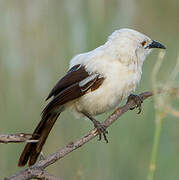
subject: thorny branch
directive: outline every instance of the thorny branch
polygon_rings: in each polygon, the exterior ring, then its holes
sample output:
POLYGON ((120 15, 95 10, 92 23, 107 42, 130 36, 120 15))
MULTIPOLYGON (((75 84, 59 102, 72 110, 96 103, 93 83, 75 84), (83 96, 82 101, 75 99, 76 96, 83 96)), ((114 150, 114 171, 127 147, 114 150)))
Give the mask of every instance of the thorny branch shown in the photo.
MULTIPOLYGON (((58 150, 53 154, 50 155, 45 159, 39 161, 35 164, 32 166, 21 171, 14 175, 9 178, 4 179, 7 180, 27 180, 33 178, 39 179, 54 180, 58 180, 60 179, 53 176, 51 176, 46 172, 44 170, 45 168, 54 163, 58 160, 87 143, 89 141, 96 137, 98 134, 97 129, 95 128, 85 135, 79 139, 70 143, 64 147, 58 150)), ((114 122, 122 115, 135 105, 135 103, 132 99, 129 101, 123 106, 115 110, 104 122, 104 124, 107 128, 114 122)), ((153 93, 151 92, 146 92, 139 94, 139 95, 142 100, 144 100, 153 95, 153 93)))

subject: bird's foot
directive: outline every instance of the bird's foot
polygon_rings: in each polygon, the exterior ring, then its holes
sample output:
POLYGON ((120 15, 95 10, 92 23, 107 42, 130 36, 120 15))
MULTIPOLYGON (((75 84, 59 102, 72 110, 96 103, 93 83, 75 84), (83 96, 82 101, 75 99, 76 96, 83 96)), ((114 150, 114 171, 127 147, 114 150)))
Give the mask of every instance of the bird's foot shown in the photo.
POLYGON ((97 120, 93 120, 94 127, 97 128, 97 131, 99 135, 99 139, 98 140, 100 141, 102 137, 103 134, 104 139, 106 142, 107 144, 108 142, 108 140, 106 134, 108 134, 108 131, 106 130, 106 126, 98 121, 97 120))
POLYGON ((106 134, 108 134, 108 131, 106 130, 106 126, 98 121, 89 114, 90 113, 84 112, 80 112, 87 117, 93 122, 94 126, 97 130, 99 137, 98 141, 99 140, 100 141, 102 137, 103 134, 104 139, 106 142, 107 144, 108 142, 108 140, 106 134))
POLYGON ((138 108, 138 110, 139 110, 137 114, 140 114, 142 109, 141 103, 142 105, 143 101, 139 95, 131 94, 130 94, 127 101, 128 103, 131 99, 132 100, 134 101, 136 105, 133 107, 129 109, 132 110, 136 108, 138 108))

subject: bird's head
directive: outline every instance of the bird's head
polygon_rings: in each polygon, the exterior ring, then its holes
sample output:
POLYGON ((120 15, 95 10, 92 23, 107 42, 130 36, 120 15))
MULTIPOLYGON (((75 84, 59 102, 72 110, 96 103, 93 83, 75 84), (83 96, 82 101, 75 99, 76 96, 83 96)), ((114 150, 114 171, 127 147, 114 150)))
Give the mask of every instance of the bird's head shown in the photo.
POLYGON ((108 42, 115 50, 119 57, 121 61, 128 63, 131 63, 128 61, 130 61, 136 58, 136 57, 142 64, 148 54, 150 53, 153 48, 157 48, 166 49, 162 44, 149 38, 149 37, 137 31, 130 29, 121 29, 116 31, 109 37, 108 42))

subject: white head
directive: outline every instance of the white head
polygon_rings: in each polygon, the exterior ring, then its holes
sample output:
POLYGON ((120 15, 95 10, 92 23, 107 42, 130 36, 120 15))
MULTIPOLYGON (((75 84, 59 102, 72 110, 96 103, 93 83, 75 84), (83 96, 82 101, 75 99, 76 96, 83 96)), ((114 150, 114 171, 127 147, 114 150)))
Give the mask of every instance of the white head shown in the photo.
POLYGON ((115 49, 115 53, 117 53, 119 58, 121 59, 121 61, 128 63, 133 60, 137 58, 137 60, 141 62, 142 64, 146 57, 150 52, 151 52, 152 48, 158 48, 165 49, 165 46, 164 46, 160 43, 150 39, 149 37, 141 33, 134 30, 125 28, 126 29, 121 29, 114 32, 112 34, 109 38, 106 44, 109 47, 113 47, 109 49, 115 49))

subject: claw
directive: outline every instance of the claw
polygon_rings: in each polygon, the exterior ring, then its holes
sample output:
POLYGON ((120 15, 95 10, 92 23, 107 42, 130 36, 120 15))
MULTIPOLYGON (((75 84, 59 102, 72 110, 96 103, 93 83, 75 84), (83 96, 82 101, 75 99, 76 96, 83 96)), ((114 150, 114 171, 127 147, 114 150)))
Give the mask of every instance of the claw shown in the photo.
POLYGON ((99 135, 99 139, 98 140, 100 141, 102 137, 103 134, 104 139, 106 142, 107 144, 108 142, 108 140, 106 134, 108 134, 108 130, 107 132, 106 127, 103 123, 102 125, 99 121, 94 121, 94 127, 97 128, 98 133, 99 135))
POLYGON ((139 114, 140 114, 142 109, 140 105, 138 108, 140 110, 136 113, 139 114))
POLYGON ((133 107, 129 109, 132 110, 136 108, 138 108, 139 112, 138 110, 137 114, 140 114, 142 110, 142 106, 140 105, 144 102, 143 101, 139 95, 137 95, 131 94, 128 98, 127 102, 130 102, 128 101, 133 100, 134 101, 136 105, 133 107))
POLYGON ((104 139, 106 142, 107 144, 108 142, 108 140, 106 134, 108 134, 108 131, 106 130, 106 126, 93 118, 89 113, 85 112, 80 112, 87 117, 93 122, 94 126, 97 130, 99 136, 99 140, 98 138, 99 142, 102 138, 102 134, 104 138, 104 139))

